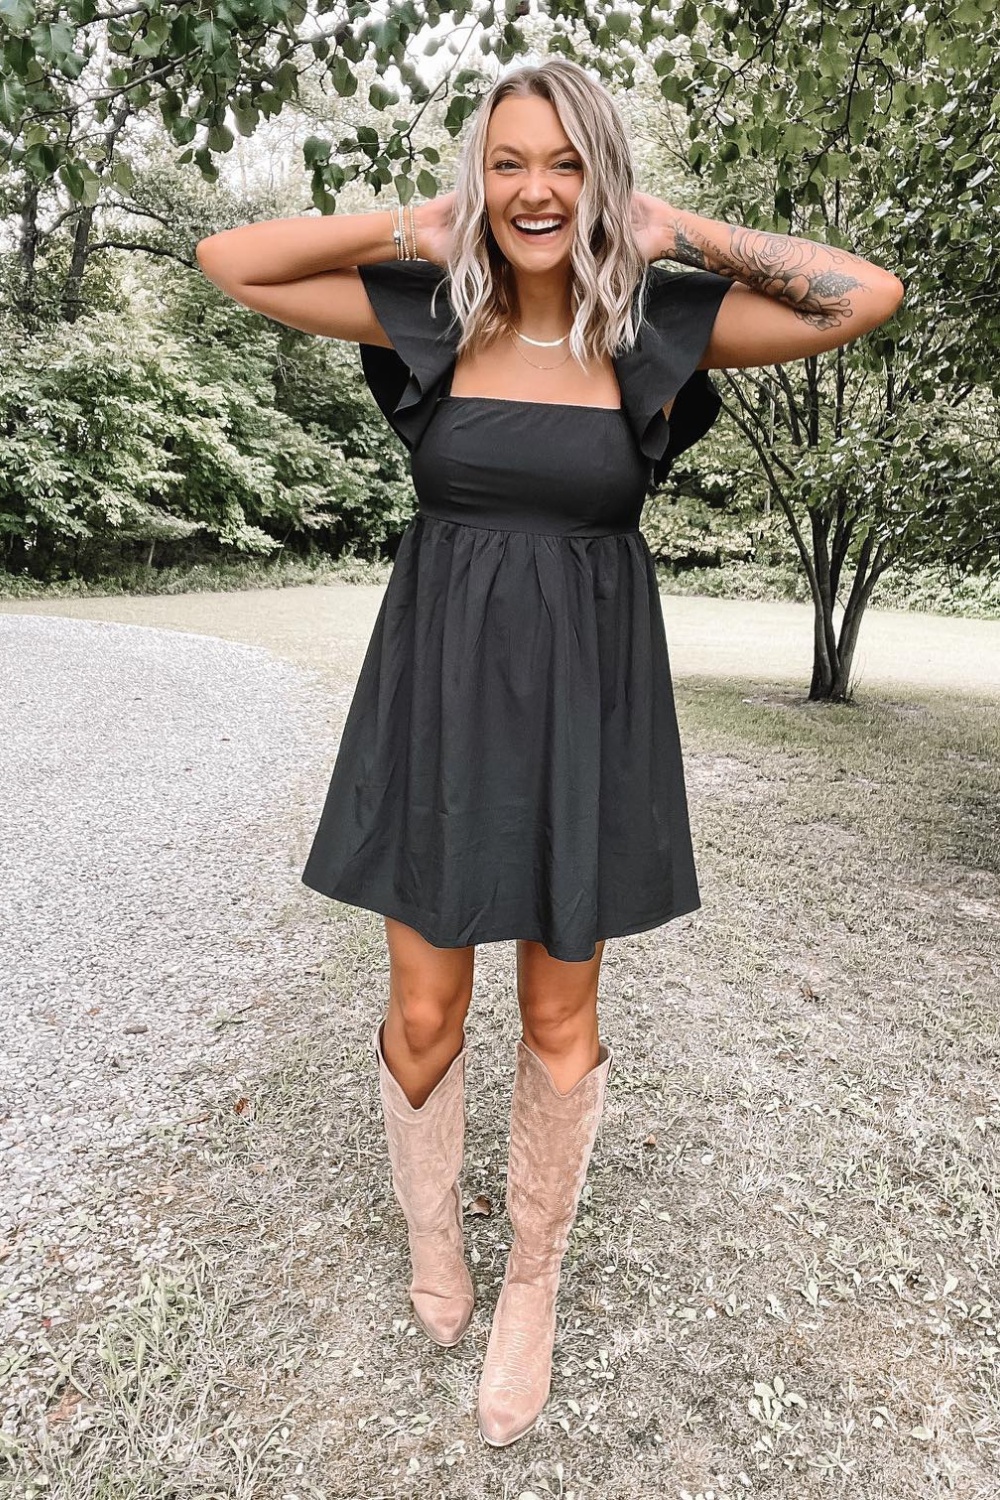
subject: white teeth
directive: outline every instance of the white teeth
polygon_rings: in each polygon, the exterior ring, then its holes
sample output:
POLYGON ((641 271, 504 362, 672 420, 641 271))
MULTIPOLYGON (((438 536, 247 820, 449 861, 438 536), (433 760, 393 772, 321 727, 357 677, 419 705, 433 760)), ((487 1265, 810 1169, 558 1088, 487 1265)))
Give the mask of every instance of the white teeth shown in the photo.
POLYGON ((529 229, 558 228, 562 221, 558 219, 548 219, 544 220, 513 220, 516 227, 524 227, 529 229))

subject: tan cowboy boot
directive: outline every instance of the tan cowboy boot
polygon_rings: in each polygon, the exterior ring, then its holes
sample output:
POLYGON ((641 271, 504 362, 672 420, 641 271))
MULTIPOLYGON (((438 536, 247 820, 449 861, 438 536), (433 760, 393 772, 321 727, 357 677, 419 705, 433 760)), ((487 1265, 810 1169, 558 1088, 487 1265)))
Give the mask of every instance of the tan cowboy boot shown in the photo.
POLYGON ((506 1206, 514 1232, 503 1284, 494 1314, 479 1390, 479 1428, 487 1444, 505 1446, 530 1430, 549 1397, 556 1319, 556 1299, 561 1267, 601 1117, 612 1053, 601 1043, 598 1064, 566 1094, 559 1093, 544 1062, 519 1039, 512 1102, 506 1206))
POLYGON ((464 1153, 466 1036, 463 1029, 462 1049, 421 1107, 415 1110, 383 1058, 381 1020, 373 1036, 394 1192, 406 1218, 412 1270, 409 1294, 417 1320, 431 1339, 446 1348, 458 1343, 468 1326, 474 1307, 474 1290, 464 1255, 461 1192, 459 1182, 464 1153))

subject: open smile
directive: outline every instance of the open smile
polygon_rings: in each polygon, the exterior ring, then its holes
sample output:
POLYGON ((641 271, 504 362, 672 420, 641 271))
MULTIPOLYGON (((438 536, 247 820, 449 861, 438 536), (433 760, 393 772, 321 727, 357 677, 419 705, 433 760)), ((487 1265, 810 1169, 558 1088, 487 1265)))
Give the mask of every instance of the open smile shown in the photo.
POLYGON ((524 239, 540 239, 556 237, 566 226, 567 219, 560 215, 517 215, 511 222, 516 233, 524 239))

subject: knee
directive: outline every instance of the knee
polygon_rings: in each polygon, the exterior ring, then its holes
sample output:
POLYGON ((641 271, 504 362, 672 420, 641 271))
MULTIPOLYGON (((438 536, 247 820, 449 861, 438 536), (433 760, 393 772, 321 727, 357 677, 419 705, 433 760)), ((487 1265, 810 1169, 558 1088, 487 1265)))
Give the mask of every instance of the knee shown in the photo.
POLYGON ((470 999, 463 990, 428 990, 426 986, 410 988, 404 981, 396 985, 392 997, 397 1012, 400 1027, 411 1055, 432 1054, 440 1050, 445 1043, 453 1040, 463 1026, 470 999))
POLYGON ((582 997, 557 999, 547 995, 544 1000, 533 1001, 530 996, 524 997, 521 1005, 524 1034, 528 1045, 548 1055, 556 1054, 573 1049, 597 1033, 596 997, 588 994, 582 997))

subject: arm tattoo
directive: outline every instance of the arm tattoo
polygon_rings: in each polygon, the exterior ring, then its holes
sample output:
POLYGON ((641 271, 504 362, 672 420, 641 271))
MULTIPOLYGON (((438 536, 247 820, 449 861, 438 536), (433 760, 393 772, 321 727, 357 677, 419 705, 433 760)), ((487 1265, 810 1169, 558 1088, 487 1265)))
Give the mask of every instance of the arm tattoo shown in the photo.
POLYGON ((819 329, 835 328, 854 314, 850 293, 865 286, 852 272, 852 267, 862 264, 853 256, 838 249, 788 235, 760 231, 740 226, 721 226, 729 232, 729 247, 722 248, 707 237, 692 238, 690 226, 686 228, 678 221, 673 224, 675 243, 672 259, 741 280, 752 288, 788 303, 802 320, 819 329))

